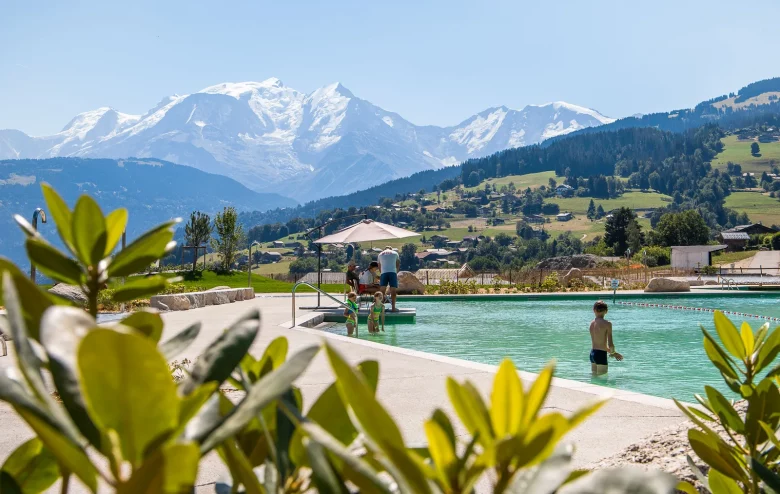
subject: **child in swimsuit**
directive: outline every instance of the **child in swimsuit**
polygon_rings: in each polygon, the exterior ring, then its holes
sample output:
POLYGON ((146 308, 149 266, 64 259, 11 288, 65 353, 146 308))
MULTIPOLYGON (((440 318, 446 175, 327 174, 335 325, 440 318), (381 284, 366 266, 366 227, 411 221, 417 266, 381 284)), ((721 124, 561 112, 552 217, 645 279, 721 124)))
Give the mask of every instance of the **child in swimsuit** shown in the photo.
POLYGON ((347 306, 344 311, 344 315, 346 318, 346 325, 348 332, 349 337, 353 334, 354 330, 357 325, 357 321, 356 316, 359 310, 359 305, 357 302, 357 294, 354 292, 348 292, 346 304, 347 306))
POLYGON ((604 318, 608 311, 608 306, 604 301, 599 301, 594 304, 593 309, 595 318, 591 323, 589 329, 592 341, 592 349, 590 353, 590 359, 592 371, 594 375, 599 375, 606 374, 608 370, 608 356, 614 358, 618 361, 623 361, 623 356, 615 351, 612 333, 612 324, 604 318))
POLYGON ((368 327, 370 333, 378 333, 380 328, 380 316, 381 318, 381 330, 384 331, 385 313, 385 309, 382 292, 378 291, 374 295, 374 303, 371 305, 368 318, 368 327))

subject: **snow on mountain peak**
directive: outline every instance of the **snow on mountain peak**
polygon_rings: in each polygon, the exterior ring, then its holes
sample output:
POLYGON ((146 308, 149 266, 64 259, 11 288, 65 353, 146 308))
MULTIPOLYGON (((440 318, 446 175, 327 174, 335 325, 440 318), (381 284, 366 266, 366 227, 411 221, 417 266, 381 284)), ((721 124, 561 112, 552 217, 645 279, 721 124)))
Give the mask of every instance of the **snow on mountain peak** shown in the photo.
POLYGON ((616 119, 604 116, 599 112, 589 108, 568 103, 564 101, 557 101, 538 105, 528 105, 529 107, 544 108, 552 106, 554 110, 564 109, 572 112, 590 116, 598 121, 602 124, 606 124, 614 122, 616 119))

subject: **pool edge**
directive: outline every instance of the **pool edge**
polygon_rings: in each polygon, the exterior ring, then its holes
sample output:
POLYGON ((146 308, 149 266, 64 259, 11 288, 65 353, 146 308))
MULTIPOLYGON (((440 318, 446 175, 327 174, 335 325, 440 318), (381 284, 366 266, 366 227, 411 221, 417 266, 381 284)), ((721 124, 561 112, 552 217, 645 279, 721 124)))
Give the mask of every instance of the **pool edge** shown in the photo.
MULTIPOLYGON (((286 321, 278 326, 290 330, 294 330, 331 339, 360 345, 413 357, 420 358, 488 373, 495 374, 498 369, 497 365, 487 364, 446 356, 379 343, 331 333, 318 329, 307 327, 301 325, 319 317, 318 313, 309 313, 296 318, 296 325, 292 326, 292 321, 286 321)), ((593 395, 599 399, 606 399, 624 401, 682 413, 672 399, 658 397, 641 393, 602 386, 594 384, 555 377, 551 380, 553 386, 568 390, 577 391, 593 395)), ((522 379, 531 382, 536 380, 539 374, 522 370, 517 370, 522 379)), ((686 405, 691 404, 680 401, 686 405)))

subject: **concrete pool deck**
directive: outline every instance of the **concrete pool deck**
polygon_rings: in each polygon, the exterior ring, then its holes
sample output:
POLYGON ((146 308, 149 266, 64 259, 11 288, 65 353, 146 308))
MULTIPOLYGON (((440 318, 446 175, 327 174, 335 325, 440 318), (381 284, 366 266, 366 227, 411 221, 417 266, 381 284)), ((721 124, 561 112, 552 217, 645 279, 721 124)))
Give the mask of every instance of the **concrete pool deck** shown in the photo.
MULTIPOLYGON (((452 417, 458 434, 465 434, 447 398, 445 383, 447 375, 462 381, 468 379, 487 397, 492 385, 495 366, 476 363, 388 346, 374 342, 359 340, 302 327, 290 328, 291 312, 290 294, 266 294, 249 301, 164 314, 166 328, 163 338, 167 338, 193 322, 201 320, 202 330, 194 344, 180 358, 195 359, 221 331, 241 314, 254 308, 262 311, 261 331, 251 350, 254 355, 260 354, 270 341, 280 335, 288 338, 291 353, 310 345, 319 345, 325 339, 353 364, 368 358, 380 362, 378 397, 395 418, 408 444, 417 444, 425 442, 423 423, 436 408, 442 408, 452 417)), ((591 418, 564 439, 576 446, 576 465, 583 466, 616 453, 633 443, 665 427, 681 423, 686 420, 670 400, 556 378, 545 408, 566 414, 602 396, 612 396, 611 400, 591 418)), ((302 389, 306 407, 334 380, 324 355, 320 352, 296 384, 302 389)), ((8 405, 1 403, 0 420, 3 426, 0 436, 0 449, 5 457, 32 434, 8 405)), ((213 482, 228 472, 213 453, 201 463, 197 492, 214 492, 213 482)), ((316 315, 310 312, 299 310, 297 324, 316 315)), ((14 365, 14 358, 10 355, 0 360, 0 366, 14 365)), ((310 304, 315 294, 297 295, 303 303, 310 304)), ((534 374, 521 372, 525 385, 533 380, 534 374)))

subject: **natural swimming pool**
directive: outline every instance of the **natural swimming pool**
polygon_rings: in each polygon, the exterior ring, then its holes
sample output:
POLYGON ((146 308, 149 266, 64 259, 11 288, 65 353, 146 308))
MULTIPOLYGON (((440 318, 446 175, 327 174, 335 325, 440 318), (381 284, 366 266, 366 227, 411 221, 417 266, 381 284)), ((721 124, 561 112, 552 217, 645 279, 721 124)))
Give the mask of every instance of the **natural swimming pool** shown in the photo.
MULTIPOLYGON (((700 323, 714 335, 713 313, 619 305, 606 300, 610 307, 607 318, 612 322, 616 349, 626 357, 622 363, 611 360, 607 377, 592 377, 588 357, 590 349, 589 323, 593 318, 592 307, 596 298, 511 300, 497 298, 442 301, 417 299, 400 303, 417 309, 416 324, 387 325, 385 334, 371 335, 361 326, 360 339, 488 364, 498 364, 505 357, 510 357, 519 369, 537 373, 550 359, 556 359, 556 377, 693 402, 695 393, 703 394, 703 385, 711 385, 725 393, 729 391, 703 351, 700 323)), ((780 296, 771 294, 760 295, 700 296, 617 298, 624 301, 719 309, 780 318, 780 296)), ((731 315, 731 319, 738 328, 744 318, 755 330, 767 321, 760 319, 749 319, 731 315)), ((327 330, 345 335, 344 324, 338 324, 327 330)), ((777 326, 778 322, 770 322, 770 328, 777 326)))

